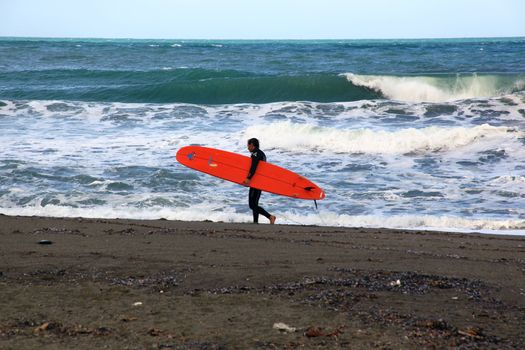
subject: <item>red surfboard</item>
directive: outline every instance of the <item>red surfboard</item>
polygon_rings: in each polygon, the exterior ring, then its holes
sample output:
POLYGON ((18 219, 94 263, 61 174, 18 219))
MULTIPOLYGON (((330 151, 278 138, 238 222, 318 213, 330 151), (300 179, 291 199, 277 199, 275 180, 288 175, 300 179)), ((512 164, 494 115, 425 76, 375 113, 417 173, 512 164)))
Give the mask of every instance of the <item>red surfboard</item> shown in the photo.
MULTIPOLYGON (((212 148, 197 146, 188 146, 180 148, 176 155, 176 159, 182 164, 190 168, 206 173, 210 175, 242 185, 248 174, 249 169, 251 165, 251 158, 246 156, 235 153, 212 148)), ((280 195, 303 199, 314 200, 319 200, 325 198, 325 194, 323 190, 315 184, 307 179, 291 171, 267 162, 260 161, 250 183, 250 187, 280 195)))

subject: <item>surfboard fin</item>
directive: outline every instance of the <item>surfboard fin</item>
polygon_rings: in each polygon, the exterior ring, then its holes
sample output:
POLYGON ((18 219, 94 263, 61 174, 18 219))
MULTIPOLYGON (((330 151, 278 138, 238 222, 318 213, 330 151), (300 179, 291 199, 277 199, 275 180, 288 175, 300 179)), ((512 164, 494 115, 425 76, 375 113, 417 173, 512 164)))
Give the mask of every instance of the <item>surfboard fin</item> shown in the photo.
POLYGON ((317 202, 315 199, 314 202, 315 205, 317 211, 318 208, 317 202))

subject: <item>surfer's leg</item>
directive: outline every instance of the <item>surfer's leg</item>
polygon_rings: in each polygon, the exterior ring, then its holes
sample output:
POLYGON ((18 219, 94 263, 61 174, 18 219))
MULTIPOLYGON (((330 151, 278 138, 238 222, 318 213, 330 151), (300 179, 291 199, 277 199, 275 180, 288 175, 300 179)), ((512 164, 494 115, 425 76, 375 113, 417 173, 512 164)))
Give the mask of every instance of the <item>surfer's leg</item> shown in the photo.
POLYGON ((268 218, 269 220, 272 215, 268 213, 265 209, 259 206, 258 207, 258 212, 267 218, 268 218))
POLYGON ((249 206, 251 210, 252 208, 253 214, 253 221, 254 223, 258 223, 259 212, 259 208, 258 204, 261 193, 261 191, 253 188, 250 188, 249 193, 249 206))
POLYGON ((268 219, 269 219, 271 224, 274 224, 276 219, 276 217, 267 212, 265 209, 260 206, 258 206, 258 202, 260 197, 260 192, 259 195, 257 199, 257 209, 258 213, 263 215, 264 216, 268 219))
POLYGON ((259 206, 258 209, 259 213, 268 218, 271 224, 274 224, 276 220, 276 218, 275 216, 270 214, 263 208, 259 206))
POLYGON ((250 188, 249 195, 249 205, 253 212, 254 223, 258 223, 258 218, 260 213, 261 214, 270 220, 270 223, 273 224, 275 223, 276 217, 267 212, 266 210, 258 205, 259 201, 262 191, 256 189, 250 188))

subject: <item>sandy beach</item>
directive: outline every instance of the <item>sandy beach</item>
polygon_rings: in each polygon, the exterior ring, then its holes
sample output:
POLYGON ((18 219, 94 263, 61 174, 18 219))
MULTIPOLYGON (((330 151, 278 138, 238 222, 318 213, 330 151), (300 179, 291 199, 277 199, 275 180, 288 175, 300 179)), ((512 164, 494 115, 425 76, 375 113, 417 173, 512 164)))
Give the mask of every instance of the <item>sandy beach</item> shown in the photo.
POLYGON ((344 349, 376 348, 385 349, 457 348, 464 349, 519 349, 525 342, 525 237, 374 229, 214 223, 210 222, 148 221, 0 216, 0 349, 297 349, 301 348, 344 349))

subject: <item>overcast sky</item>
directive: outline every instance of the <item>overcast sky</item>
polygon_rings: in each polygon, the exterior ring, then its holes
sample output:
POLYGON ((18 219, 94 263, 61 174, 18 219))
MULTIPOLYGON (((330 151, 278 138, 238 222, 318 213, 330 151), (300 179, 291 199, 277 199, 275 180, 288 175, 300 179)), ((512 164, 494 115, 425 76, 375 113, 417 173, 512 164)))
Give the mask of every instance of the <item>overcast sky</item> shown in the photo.
POLYGON ((437 38, 525 36, 525 0, 315 0, 103 0, 0 0, 0 36, 49 37, 137 38, 194 39, 350 39, 373 38, 437 38))

